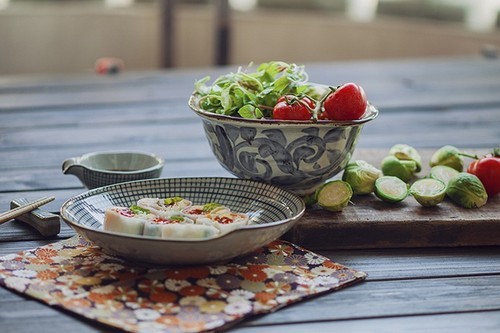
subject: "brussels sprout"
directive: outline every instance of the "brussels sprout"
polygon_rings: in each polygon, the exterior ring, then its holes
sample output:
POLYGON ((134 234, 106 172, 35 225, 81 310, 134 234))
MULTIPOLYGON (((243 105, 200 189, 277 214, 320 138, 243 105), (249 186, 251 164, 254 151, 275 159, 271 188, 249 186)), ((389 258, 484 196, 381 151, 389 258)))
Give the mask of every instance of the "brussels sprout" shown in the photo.
POLYGON ((316 200, 318 205, 323 208, 327 210, 334 211, 340 211, 346 206, 347 206, 353 194, 351 187, 347 182, 340 180, 334 180, 325 183, 318 188, 315 193, 316 200))
POLYGON ((351 186, 354 195, 359 195, 372 193, 374 189, 375 180, 382 176, 382 172, 378 169, 365 161, 361 160, 357 160, 355 161, 350 161, 344 171, 342 178, 342 180, 346 181, 351 186))
POLYGON ((410 181, 416 171, 417 167, 416 162, 412 160, 400 160, 394 156, 390 155, 382 160, 381 166, 381 170, 384 176, 392 176, 397 177, 406 182, 410 181))
POLYGON ((311 193, 313 194, 308 194, 304 196, 302 196, 302 198, 307 206, 309 207, 314 205, 315 203, 316 205, 316 200, 315 193, 311 193))
POLYGON ((389 151, 389 155, 393 155, 394 156, 400 160, 410 160, 415 161, 416 165, 416 169, 415 172, 417 172, 421 171, 422 161, 420 154, 419 154, 415 148, 406 144, 395 144, 389 151))
POLYGON ((431 178, 436 179, 442 181, 445 185, 446 187, 448 184, 450 179, 456 176, 459 172, 456 170, 450 167, 443 165, 438 165, 431 168, 430 175, 431 178))
POLYGON ((375 185, 375 193, 377 197, 384 201, 394 203, 399 202, 405 199, 408 195, 408 185, 398 177, 390 176, 382 176, 376 180, 375 185))
POLYGON ((410 189, 410 193, 416 200, 420 204, 425 207, 430 207, 435 206, 443 201, 446 193, 446 185, 441 181, 436 179, 430 178, 425 178, 416 181, 411 185, 410 189))
POLYGON ((488 197, 487 193, 480 179, 476 176, 465 172, 461 172, 451 179, 448 184, 446 191, 446 195, 459 205, 465 208, 478 208, 486 204, 488 197))
POLYGON ((430 162, 430 166, 433 167, 439 165, 443 165, 448 166, 462 173, 464 167, 462 158, 459 150, 455 147, 450 145, 446 145, 435 151, 431 158, 430 162))

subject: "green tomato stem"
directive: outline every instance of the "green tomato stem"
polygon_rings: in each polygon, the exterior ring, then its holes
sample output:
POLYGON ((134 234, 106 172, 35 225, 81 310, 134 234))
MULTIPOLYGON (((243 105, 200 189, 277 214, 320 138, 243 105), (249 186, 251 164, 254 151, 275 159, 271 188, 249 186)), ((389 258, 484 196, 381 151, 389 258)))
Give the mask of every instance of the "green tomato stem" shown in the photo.
MULTIPOLYGON (((477 160, 481 159, 482 158, 477 155, 473 155, 461 152, 459 152, 458 155, 466 157, 477 160)), ((498 147, 497 147, 492 150, 492 156, 497 157, 499 157, 500 155, 500 148, 498 147)))
POLYGON ((324 95, 320 100, 316 102, 315 106, 312 110, 309 106, 308 108, 311 112, 313 121, 316 122, 318 119, 318 115, 321 110, 323 106, 323 104, 326 99, 330 95, 337 90, 336 89, 336 88, 329 86, 329 92, 324 95))
POLYGON ((474 155, 466 153, 460 152, 458 153, 456 153, 460 156, 467 157, 473 159, 478 160, 481 158, 477 156, 479 155, 474 155))

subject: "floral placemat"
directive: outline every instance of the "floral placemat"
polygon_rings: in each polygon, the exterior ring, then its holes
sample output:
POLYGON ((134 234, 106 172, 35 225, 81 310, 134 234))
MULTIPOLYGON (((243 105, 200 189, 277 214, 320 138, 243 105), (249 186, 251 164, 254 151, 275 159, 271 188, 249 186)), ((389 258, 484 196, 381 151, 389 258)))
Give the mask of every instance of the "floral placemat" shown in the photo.
POLYGON ((53 306, 58 306, 90 319, 131 332, 198 332, 222 330, 239 321, 255 315, 274 311, 282 307, 316 295, 334 291, 365 278, 367 274, 347 267, 288 242, 278 240, 251 254, 224 264, 187 267, 182 266, 160 267, 149 267, 130 263, 120 258, 108 255, 79 236, 75 236, 70 239, 0 258, 0 285, 35 298, 53 306))

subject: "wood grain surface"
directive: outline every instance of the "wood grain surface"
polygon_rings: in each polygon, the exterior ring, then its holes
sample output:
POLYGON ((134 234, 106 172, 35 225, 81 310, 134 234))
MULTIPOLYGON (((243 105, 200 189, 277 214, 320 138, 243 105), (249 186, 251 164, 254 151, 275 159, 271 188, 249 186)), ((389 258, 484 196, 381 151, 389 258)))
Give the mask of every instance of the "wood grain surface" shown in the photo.
MULTIPOLYGON (((352 198, 352 203, 339 214, 311 207, 295 228, 286 236, 294 242, 338 262, 368 274, 366 282, 291 306, 274 313, 239 323, 228 331, 245 333, 362 332, 475 332, 496 333, 500 331, 500 196, 494 197, 481 209, 463 209, 446 200, 435 208, 423 208, 411 197, 396 205, 384 203, 372 195, 352 198)), ((161 177, 232 176, 219 165, 207 144, 200 120, 187 108, 187 99, 193 88, 194 81, 208 75, 213 77, 236 69, 225 67, 184 70, 124 72, 117 76, 97 76, 89 73, 63 76, 48 75, 0 77, 0 212, 9 209, 11 199, 23 197, 32 200, 45 196, 56 196, 55 200, 42 208, 56 214, 64 202, 86 190, 75 176, 62 174, 61 166, 64 159, 99 150, 142 150, 156 153, 167 160, 161 177)), ((390 147, 397 143, 407 143, 418 149, 424 159, 424 168, 418 177, 424 177, 429 171, 428 160, 433 151, 448 143, 469 151, 483 153, 500 144, 500 63, 498 59, 468 58, 399 60, 306 64, 311 81, 330 84, 352 81, 364 86, 371 102, 380 109, 380 117, 363 128, 354 156, 378 166, 390 147)), ((0 288, 0 333, 62 332, 89 333, 119 331, 0 288)), ((49 244, 72 236, 75 232, 63 223, 58 235, 45 237, 24 223, 13 220, 0 225, 0 256, 49 244)))
MULTIPOLYGON (((318 249, 345 249, 366 248, 455 246, 500 245, 500 195, 490 198, 485 206, 475 209, 467 209, 459 206, 447 198, 436 207, 422 207, 413 197, 409 196, 402 202, 394 204, 381 201, 373 194, 361 196, 354 196, 351 203, 340 212, 330 212, 317 207, 308 208, 305 215, 291 231, 286 235, 287 239, 309 248, 318 249)), ((355 159, 362 159, 378 167, 383 158, 387 155, 389 149, 357 149, 353 157, 355 159)), ((417 173, 414 180, 428 176, 430 169, 428 163, 434 150, 420 149, 423 162, 422 172, 417 173)), ((468 149, 468 152, 475 154, 486 154, 485 150, 468 149)), ((465 159, 465 166, 473 159, 465 159)))

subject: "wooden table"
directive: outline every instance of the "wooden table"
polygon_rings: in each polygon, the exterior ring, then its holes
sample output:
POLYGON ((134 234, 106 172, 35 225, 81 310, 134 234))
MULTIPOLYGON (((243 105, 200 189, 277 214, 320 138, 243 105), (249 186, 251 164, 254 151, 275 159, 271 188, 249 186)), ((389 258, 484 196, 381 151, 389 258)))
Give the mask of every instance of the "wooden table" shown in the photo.
MULTIPOLYGON (((65 158, 99 150, 143 150, 160 154, 166 161, 163 177, 230 176, 215 160, 205 139, 200 120, 187 108, 187 101, 195 80, 209 74, 213 77, 235 68, 206 69, 139 72, 107 76, 88 74, 69 76, 0 77, 0 210, 7 210, 12 199, 22 197, 32 199, 52 195, 57 198, 44 208, 55 213, 66 199, 85 191, 76 177, 62 174, 61 165, 65 158)), ((229 331, 236 332, 374 332, 498 332, 500 328, 500 246, 484 246, 455 246, 460 244, 442 242, 438 248, 434 243, 407 246, 395 237, 393 242, 366 244, 366 249, 357 242, 356 249, 329 249, 316 251, 338 262, 368 273, 366 282, 241 323, 229 331)), ((407 143, 422 151, 426 159, 433 150, 447 144, 484 152, 500 143, 500 61, 494 59, 459 58, 447 59, 392 60, 372 62, 306 64, 311 81, 332 84, 353 81, 363 85, 370 99, 381 111, 380 117, 364 128, 356 150, 357 155, 376 163, 394 143, 407 143)), ((112 330, 0 288, 0 326, 2 332, 107 332, 112 330)), ((0 255, 36 247, 73 236, 74 232, 64 224, 56 237, 43 237, 22 223, 11 221, 0 226, 0 255)), ((467 212, 470 219, 488 223, 495 233, 498 229, 500 199, 496 196, 482 209, 467 212)), ((336 213, 320 212, 317 219, 339 223, 336 213)), ((406 219, 411 222, 415 215, 408 209, 406 219)), ((314 248, 314 241, 309 238, 301 240, 314 248)), ((344 237, 344 245, 349 245, 349 237, 344 237)), ((306 219, 315 219, 311 211, 306 219)), ((356 212, 356 206, 350 206, 351 212, 356 212)))

